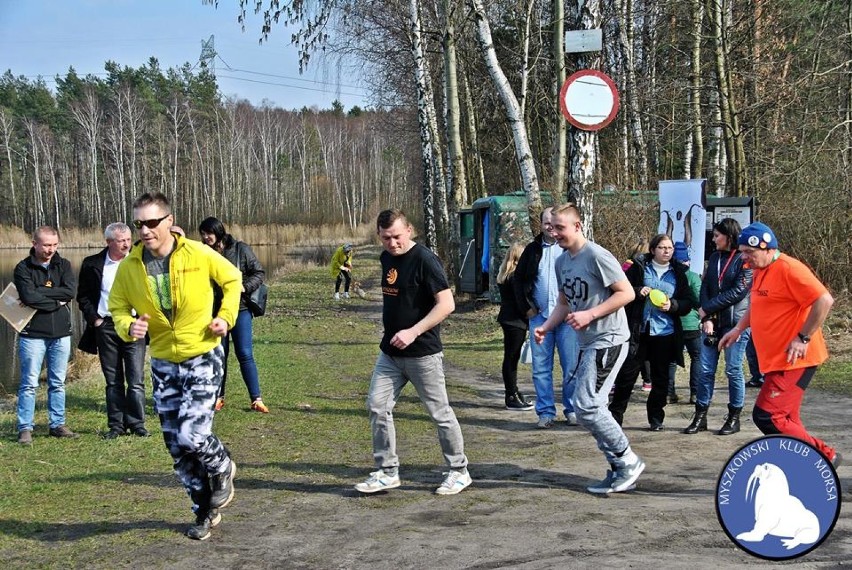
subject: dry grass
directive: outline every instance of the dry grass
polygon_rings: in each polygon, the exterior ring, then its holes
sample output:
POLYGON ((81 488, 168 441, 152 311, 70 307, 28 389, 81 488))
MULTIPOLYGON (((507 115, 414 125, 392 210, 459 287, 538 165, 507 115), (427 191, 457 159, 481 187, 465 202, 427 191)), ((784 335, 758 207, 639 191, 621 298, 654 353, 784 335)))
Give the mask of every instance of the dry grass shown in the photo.
MULTIPOLYGON (((236 224, 228 227, 229 233, 251 245, 285 245, 310 247, 315 246, 330 249, 332 253, 337 246, 347 241, 357 245, 377 243, 375 236, 375 230, 373 224, 363 224, 354 230, 343 224, 316 226, 302 224, 261 226, 241 226, 236 224)), ((102 230, 72 228, 61 231, 61 246, 67 248, 90 248, 101 247, 104 243, 102 230)), ((31 247, 31 235, 16 227, 0 225, 0 248, 25 249, 31 247)), ((190 238, 199 239, 196 234, 185 228, 190 238)), ((330 259, 330 253, 326 259, 330 259)))

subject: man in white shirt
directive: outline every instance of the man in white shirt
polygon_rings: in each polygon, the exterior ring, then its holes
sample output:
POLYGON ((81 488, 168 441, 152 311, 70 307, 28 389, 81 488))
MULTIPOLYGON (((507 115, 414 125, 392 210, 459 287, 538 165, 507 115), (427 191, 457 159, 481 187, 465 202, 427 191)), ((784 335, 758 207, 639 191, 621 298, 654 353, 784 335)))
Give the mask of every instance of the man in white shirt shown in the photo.
POLYGON ((131 229, 126 224, 118 222, 107 226, 104 233, 107 247, 95 254, 84 259, 80 270, 77 300, 86 322, 86 329, 78 346, 81 350, 98 355, 106 383, 106 396, 108 427, 104 439, 111 440, 128 433, 145 438, 150 435, 145 426, 145 393, 143 373, 145 353, 145 342, 124 342, 116 332, 108 306, 109 294, 119 265, 129 252, 132 245, 131 229))

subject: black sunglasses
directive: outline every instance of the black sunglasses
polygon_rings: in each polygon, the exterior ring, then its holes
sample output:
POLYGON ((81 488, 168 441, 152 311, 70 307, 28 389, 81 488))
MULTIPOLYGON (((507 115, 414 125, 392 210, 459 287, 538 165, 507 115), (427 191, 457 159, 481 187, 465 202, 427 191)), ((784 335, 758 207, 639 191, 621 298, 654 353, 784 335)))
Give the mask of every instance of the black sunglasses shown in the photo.
POLYGON ((150 229, 155 229, 161 222, 167 218, 171 214, 168 214, 158 219, 140 220, 133 220, 133 225, 136 229, 140 229, 144 226, 150 229))

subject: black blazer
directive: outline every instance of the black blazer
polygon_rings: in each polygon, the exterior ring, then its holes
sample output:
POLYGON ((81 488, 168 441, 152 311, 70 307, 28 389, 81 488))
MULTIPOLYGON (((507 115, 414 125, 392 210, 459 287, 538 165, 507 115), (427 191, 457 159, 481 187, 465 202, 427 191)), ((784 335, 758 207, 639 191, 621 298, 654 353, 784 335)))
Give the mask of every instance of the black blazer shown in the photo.
POLYGON ((101 282, 105 263, 105 259, 108 249, 104 248, 99 253, 86 257, 82 263, 78 280, 77 301, 84 318, 86 324, 84 332, 78 344, 78 349, 91 354, 97 354, 97 349, 95 323, 97 319, 101 318, 97 311, 100 297, 101 282))

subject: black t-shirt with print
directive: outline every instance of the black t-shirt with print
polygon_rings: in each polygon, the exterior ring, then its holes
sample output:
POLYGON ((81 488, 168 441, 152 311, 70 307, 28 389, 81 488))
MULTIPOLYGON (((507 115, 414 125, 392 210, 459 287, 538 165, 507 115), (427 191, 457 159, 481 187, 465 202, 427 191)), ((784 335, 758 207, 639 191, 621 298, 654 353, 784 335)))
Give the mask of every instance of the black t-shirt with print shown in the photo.
POLYGON ((390 356, 417 357, 432 355, 442 351, 439 325, 423 333, 406 349, 400 350, 390 345, 390 341, 397 332, 411 327, 427 315, 436 304, 435 295, 450 287, 440 261, 434 253, 424 246, 416 243, 409 251, 399 256, 394 256, 385 251, 381 254, 384 334, 380 347, 383 352, 390 356))

